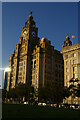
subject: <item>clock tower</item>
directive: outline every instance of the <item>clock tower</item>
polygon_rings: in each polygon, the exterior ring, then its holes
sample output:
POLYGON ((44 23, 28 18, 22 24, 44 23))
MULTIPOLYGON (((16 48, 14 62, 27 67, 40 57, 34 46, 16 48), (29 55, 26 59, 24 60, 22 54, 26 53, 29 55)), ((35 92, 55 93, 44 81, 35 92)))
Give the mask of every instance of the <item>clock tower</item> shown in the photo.
POLYGON ((39 44, 38 31, 38 27, 37 29, 36 24, 34 20, 33 19, 32 13, 31 11, 27 21, 26 20, 25 25, 22 29, 22 36, 25 41, 28 41, 31 51, 33 50, 35 46, 39 44))
POLYGON ((21 36, 22 42, 20 46, 19 59, 21 60, 23 55, 24 55, 23 60, 24 61, 25 61, 26 70, 25 74, 26 73, 24 77, 25 79, 25 84, 27 81, 27 84, 31 84, 32 80, 31 82, 32 78, 32 75, 31 77, 32 72, 32 68, 33 62, 32 64, 33 54, 34 49, 35 51, 36 46, 39 46, 39 43, 40 41, 38 37, 38 27, 37 29, 36 24, 34 20, 33 19, 32 13, 31 11, 27 21, 26 20, 25 25, 22 29, 22 35, 21 36))

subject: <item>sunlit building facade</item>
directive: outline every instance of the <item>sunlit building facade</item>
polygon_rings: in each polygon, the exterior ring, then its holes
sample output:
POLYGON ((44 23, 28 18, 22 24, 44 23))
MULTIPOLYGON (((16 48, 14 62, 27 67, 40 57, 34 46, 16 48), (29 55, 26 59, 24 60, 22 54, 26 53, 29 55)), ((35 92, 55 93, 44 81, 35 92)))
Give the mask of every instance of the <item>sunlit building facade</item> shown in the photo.
MULTIPOLYGON (((70 36, 67 36, 65 42, 64 40, 64 44, 62 48, 62 52, 64 61, 64 86, 65 86, 69 87, 71 83, 69 82, 73 77, 74 80, 77 79, 79 80, 78 83, 80 83, 80 48, 80 44, 76 44, 72 45, 72 43, 69 37, 70 36)), ((67 98, 65 102, 69 103, 70 104, 78 104, 79 103, 80 105, 80 99, 76 97, 73 101, 71 97, 68 99, 67 98)), ((75 81, 75 85, 77 85, 77 81, 76 83, 75 81)))
POLYGON ((62 53, 61 53, 57 50, 55 50, 53 46, 52 46, 50 41, 46 38, 42 38, 40 41, 40 38, 38 36, 38 28, 37 28, 34 20, 33 19, 32 13, 31 13, 28 18, 27 22, 26 22, 24 27, 22 29, 22 34, 20 38, 19 37, 19 42, 20 43, 16 44, 16 49, 14 50, 14 54, 11 54, 9 61, 9 67, 11 70, 12 71, 8 72, 8 77, 7 90, 8 92, 10 88, 15 88, 15 86, 20 82, 29 85, 33 85, 35 89, 36 93, 39 87, 39 86, 43 86, 45 85, 47 81, 54 81, 55 83, 60 85, 63 86, 63 60, 62 53))

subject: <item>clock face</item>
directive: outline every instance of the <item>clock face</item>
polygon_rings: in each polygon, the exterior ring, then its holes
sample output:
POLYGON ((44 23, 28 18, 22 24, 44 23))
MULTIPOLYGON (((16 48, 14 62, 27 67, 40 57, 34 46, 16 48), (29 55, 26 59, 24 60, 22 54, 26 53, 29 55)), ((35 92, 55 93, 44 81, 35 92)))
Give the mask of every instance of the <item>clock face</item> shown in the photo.
POLYGON ((24 31, 23 34, 24 38, 27 34, 27 31, 24 31))
POLYGON ((35 32, 32 32, 32 36, 35 37, 35 32))

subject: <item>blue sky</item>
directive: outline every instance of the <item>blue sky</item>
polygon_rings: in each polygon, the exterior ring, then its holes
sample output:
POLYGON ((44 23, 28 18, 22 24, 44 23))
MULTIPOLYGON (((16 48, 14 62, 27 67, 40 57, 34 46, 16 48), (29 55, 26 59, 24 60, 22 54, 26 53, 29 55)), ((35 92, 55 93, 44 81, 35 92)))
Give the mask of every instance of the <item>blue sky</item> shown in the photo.
POLYGON ((3 3, 2 8, 2 61, 3 67, 9 66, 7 65, 9 64, 8 61, 9 59, 11 54, 13 54, 15 48, 17 43, 19 42, 19 37, 21 36, 22 28, 25 24, 28 18, 28 16, 31 10, 33 13, 33 17, 36 23, 36 25, 38 28, 38 35, 40 38, 44 37, 48 38, 51 42, 51 43, 55 48, 56 49, 60 51, 62 50, 62 46, 66 37, 67 33, 68 35, 69 33, 70 39, 72 35, 75 35, 76 38, 72 40, 73 42, 73 44, 78 43, 78 3, 42 3, 22 3, 18 2, 20 3, 3 3))

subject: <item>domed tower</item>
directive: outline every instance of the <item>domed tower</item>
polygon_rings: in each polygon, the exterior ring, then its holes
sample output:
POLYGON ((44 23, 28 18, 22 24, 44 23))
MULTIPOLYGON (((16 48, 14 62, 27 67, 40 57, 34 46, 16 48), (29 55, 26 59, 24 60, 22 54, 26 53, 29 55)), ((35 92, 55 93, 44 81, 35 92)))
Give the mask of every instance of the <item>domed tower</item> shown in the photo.
POLYGON ((67 34, 66 39, 64 42, 64 43, 63 47, 70 46, 72 46, 72 41, 71 41, 69 36, 67 34))

